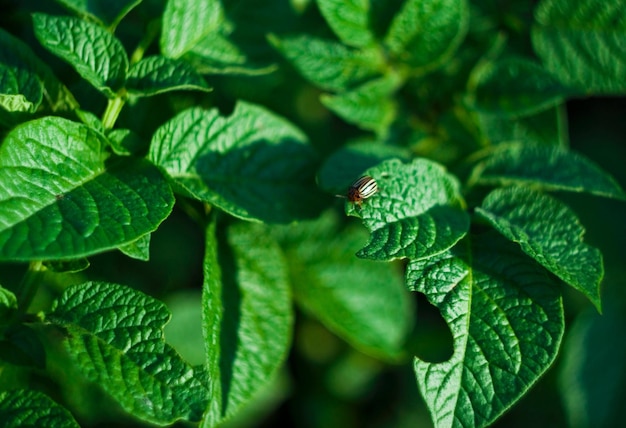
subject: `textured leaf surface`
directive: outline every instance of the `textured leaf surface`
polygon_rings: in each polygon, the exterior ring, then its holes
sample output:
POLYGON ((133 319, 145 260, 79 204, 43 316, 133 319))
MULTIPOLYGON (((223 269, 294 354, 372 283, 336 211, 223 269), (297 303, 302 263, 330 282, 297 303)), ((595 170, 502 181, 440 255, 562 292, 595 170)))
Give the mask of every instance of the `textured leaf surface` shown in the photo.
POLYGON ((91 381, 97 383, 127 411, 136 417, 157 424, 169 424, 178 419, 199 420, 207 403, 207 390, 195 376, 192 368, 184 362, 172 348, 165 344, 163 337, 163 327, 171 316, 164 304, 138 291, 116 284, 96 282, 88 282, 67 289, 55 303, 48 320, 63 327, 67 332, 64 342, 67 351, 83 374, 91 381))
POLYGON ((533 115, 522 117, 506 117, 478 113, 478 123, 485 137, 492 143, 509 143, 512 141, 518 141, 526 144, 545 145, 551 145, 565 147, 567 146, 568 137, 565 124, 566 120, 565 109, 564 104, 533 115))
POLYGON ((520 244, 522 250, 564 281, 580 291, 591 300, 599 311, 601 306, 600 297, 600 282, 603 276, 602 256, 599 250, 582 242, 584 230, 574 213, 558 200, 535 191, 520 187, 493 190, 485 199, 480 207, 476 208, 476 212, 507 238, 520 244))
POLYGON ((107 24, 114 26, 131 10, 142 2, 142 0, 55 0, 66 7, 82 15, 97 19, 107 24))
POLYGON ((197 108, 186 110, 158 129, 152 140, 149 157, 166 171, 186 193, 196 198, 213 204, 233 215, 246 219, 270 222, 286 222, 315 214, 318 200, 314 177, 317 158, 303 133, 285 120, 260 107, 240 102, 230 116, 224 117, 215 109, 207 111, 197 108))
POLYGON ((57 117, 48 117, 26 123, 11 131, 0 148, 0 259, 15 260, 66 259, 98 253, 133 241, 156 228, 170 214, 174 200, 169 184, 158 169, 146 161, 108 160, 107 143, 103 136, 84 125, 57 117))
POLYGON ((522 144, 501 145, 489 156, 485 160, 478 163, 472 174, 472 180, 480 184, 497 184, 501 185, 518 184, 530 184, 550 190, 562 190, 576 192, 584 192, 606 197, 626 200, 626 196, 617 182, 607 173, 588 159, 579 154, 557 147, 522 144))
POLYGON ((204 417, 203 426, 212 428, 233 415, 275 377, 288 352, 291 341, 293 314, 286 264, 278 246, 260 225, 240 224, 229 227, 226 233, 227 246, 218 244, 215 234, 216 227, 214 222, 207 230, 207 246, 204 264, 203 309, 203 325, 207 356, 207 366, 211 392, 210 406, 204 417))
POLYGON ((54 16, 36 13, 32 16, 35 34, 40 43, 54 54, 71 64, 83 78, 108 97, 113 97, 115 92, 123 86, 128 68, 128 59, 125 51, 120 41, 103 28, 94 23, 88 22, 77 18, 54 16))
POLYGON ((414 366, 419 386, 436 427, 470 426, 481 427, 490 425, 528 390, 547 369, 556 357, 564 326, 562 304, 557 284, 553 283, 547 273, 512 244, 495 235, 487 234, 472 240, 471 255, 447 253, 433 258, 410 262, 407 271, 407 282, 410 288, 425 294, 428 300, 440 310, 452 333, 455 351, 449 360, 441 363, 432 363, 416 358, 414 366))
POLYGON ((40 392, 32 390, 13 390, 0 392, 0 418, 3 428, 39 427, 62 428, 79 428, 78 424, 67 410, 60 406, 46 395, 40 392))
POLYGON ((469 9, 465 0, 406 0, 402 8, 394 18, 385 40, 391 51, 400 59, 416 67, 432 66, 438 64, 454 52, 466 34, 469 17, 469 9))
POLYGON ((192 90, 209 91, 209 87, 201 76, 185 61, 158 56, 152 56, 141 60, 129 70, 126 87, 132 94, 147 96, 153 95, 169 91, 180 90, 192 90))
POLYGON ((132 242, 119 247, 120 251, 130 257, 135 259, 144 261, 148 261, 150 257, 150 248, 151 234, 146 234, 136 240, 132 242))
POLYGON ((455 206, 461 200, 458 183, 454 177, 448 174, 442 166, 426 159, 417 159, 409 164, 403 164, 397 160, 390 160, 368 170, 367 174, 374 178, 378 185, 378 192, 360 204, 347 201, 346 214, 360 216, 365 225, 372 233, 370 240, 364 249, 357 254, 362 257, 368 257, 386 260, 402 257, 428 257, 446 250, 458 242, 468 231, 469 221, 465 212, 455 206))
POLYGON ((361 351, 377 357, 394 358, 400 354, 402 345, 413 323, 413 306, 396 266, 386 263, 375 263, 354 257, 354 253, 361 247, 367 236, 361 228, 351 227, 341 231, 338 227, 338 220, 330 211, 315 221, 302 222, 297 225, 276 227, 274 231, 285 251, 288 260, 296 302, 308 313, 318 319, 330 330, 361 351))
POLYGON ((375 131, 379 135, 383 135, 396 116, 397 112, 397 103, 392 97, 400 82, 398 76, 390 76, 368 82, 351 91, 332 96, 326 95, 321 98, 323 104, 348 122, 356 125, 363 129, 375 131))
POLYGON ((300 73, 307 80, 325 90, 340 91, 355 87, 373 77, 378 75, 382 67, 381 61, 373 50, 354 50, 335 42, 307 36, 296 36, 298 37, 283 38, 271 37, 270 41, 278 50, 300 73))
POLYGON ((325 19, 336 34, 344 44, 357 47, 363 47, 373 44, 375 40, 369 26, 370 0, 317 0, 318 7, 325 19))
POLYGON ((576 1, 562 0, 542 0, 535 10, 536 25, 532 33, 532 39, 535 50, 548 69, 565 83, 577 87, 586 93, 623 93, 626 89, 626 15, 623 2, 619 0, 580 0, 576 1))
POLYGON ((563 85, 540 65, 528 60, 510 58, 489 63, 479 68, 474 77, 477 86, 475 90, 474 99, 475 106, 482 112, 503 116, 522 116, 537 113, 560 104, 569 96, 575 93, 563 85))

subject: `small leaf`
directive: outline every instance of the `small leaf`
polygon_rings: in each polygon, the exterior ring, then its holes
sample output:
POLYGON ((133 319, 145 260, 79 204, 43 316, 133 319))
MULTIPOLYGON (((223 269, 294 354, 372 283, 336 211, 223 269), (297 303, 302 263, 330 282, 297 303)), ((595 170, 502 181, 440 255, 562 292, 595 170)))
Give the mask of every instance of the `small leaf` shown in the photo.
POLYGON ((323 16, 335 33, 341 40, 344 44, 356 47, 363 47, 374 44, 375 40, 369 26, 370 0, 317 0, 318 7, 323 16))
POLYGON ((348 122, 356 125, 363 129, 375 131, 379 135, 385 135, 388 128, 397 116, 398 107, 393 95, 401 82, 398 76, 387 76, 366 83, 353 90, 333 96, 328 95, 322 96, 321 100, 324 105, 348 122))
POLYGON ((401 60, 415 67, 426 67, 431 68, 438 65, 447 58, 452 55, 463 39, 467 30, 469 19, 469 9, 466 0, 406 0, 402 8, 394 18, 384 41, 393 53, 401 60))
POLYGON ((450 328, 454 342, 454 352, 449 360, 441 363, 432 363, 416 358, 414 366, 420 391, 428 407, 436 427, 470 426, 483 427, 490 425, 525 393, 549 367, 556 357, 564 328, 563 310, 558 285, 554 283, 543 269, 522 253, 512 244, 494 234, 488 233, 473 239, 467 254, 457 251, 410 263, 407 269, 407 283, 411 289, 425 294, 430 303, 437 307, 450 328))
POLYGON ((339 220, 332 212, 328 212, 317 220, 273 228, 274 233, 285 250, 288 259, 296 302, 308 313, 319 320, 330 330, 361 351, 379 358, 394 359, 401 355, 402 346, 413 323, 413 307, 411 299, 404 286, 401 275, 393 265, 388 263, 376 263, 356 258, 352 255, 361 247, 366 235, 361 227, 352 227, 342 230, 338 228, 339 220))
POLYGON ((59 3, 63 4, 65 7, 93 20, 99 20, 105 24, 114 27, 120 22, 125 15, 142 2, 142 0, 55 0, 59 3))
POLYGON ((500 185, 518 184, 539 186, 548 190, 561 190, 575 192, 584 192, 624 200, 626 196, 616 181, 607 173, 588 159, 577 153, 558 147, 519 144, 500 145, 484 160, 477 164, 472 173, 471 181, 479 184, 500 185))
POLYGON ((203 321, 211 395, 210 406, 204 416, 203 426, 213 427, 234 414, 275 377, 289 350, 292 332, 293 316, 286 264, 277 245, 260 225, 240 224, 229 227, 226 233, 228 246, 218 246, 215 234, 216 226, 214 221, 207 230, 206 254, 204 263, 203 312, 203 321))
POLYGON ((477 86, 470 102, 474 104, 479 111, 500 116, 511 117, 525 116, 543 111, 561 104, 567 97, 574 95, 574 91, 561 84, 555 77, 538 64, 521 58, 508 58, 484 64, 476 70, 472 78, 477 86))
POLYGON ((164 168, 184 193, 202 201, 211 203, 231 214, 244 219, 271 222, 288 222, 298 218, 309 217, 317 212, 319 199, 314 180, 317 157, 303 133, 285 120, 260 107, 240 102, 229 117, 220 116, 216 109, 207 111, 197 108, 184 111, 157 130, 152 140, 149 156, 158 166, 164 168))
POLYGON ((88 259, 84 258, 80 258, 78 259, 72 259, 60 261, 51 261, 53 260, 46 261, 42 264, 46 267, 45 268, 53 272, 60 273, 74 273, 82 271, 86 269, 90 266, 88 259))
POLYGON ((115 128, 106 133, 107 139, 114 153, 121 156, 136 155, 144 153, 146 149, 147 143, 139 135, 128 129, 115 128))
POLYGON ((329 192, 335 194, 345 194, 349 186, 354 182, 355 178, 363 175, 367 169, 371 168, 388 159, 397 159, 408 162, 412 158, 409 151, 403 148, 372 141, 360 141, 351 143, 341 147, 328 157, 320 169, 318 176, 318 183, 320 187, 329 192))
POLYGON ((108 144, 101 134, 84 125, 57 117, 47 117, 20 125, 9 133, 0 148, 0 260, 34 260, 79 258, 118 247, 156 229, 172 210, 174 199, 169 184, 157 168, 145 160, 121 160, 109 159, 105 148, 108 144))
POLYGON ((537 22, 532 32, 532 40, 534 48, 546 67, 565 84, 574 87, 587 94, 620 94, 626 90, 626 17, 621 0, 580 0, 576 1, 562 0, 541 0, 535 11, 535 18, 537 22))
POLYGON ((59 405, 46 395, 40 392, 32 390, 13 390, 0 392, 0 418, 3 428, 39 427, 62 428, 79 428, 79 426, 69 411, 59 405))
POLYGON ((79 74, 97 89, 111 99, 117 90, 121 88, 124 83, 128 67, 128 59, 122 43, 110 33, 96 24, 71 17, 59 17, 36 13, 33 17, 35 35, 43 46, 73 66, 79 74))
POLYGON ((75 286, 69 287, 54 304, 48 321, 63 327, 66 331, 64 342, 67 351, 85 377, 100 386, 126 410, 134 416, 156 424, 169 424, 179 419, 199 420, 206 405, 207 391, 194 375, 193 369, 182 360, 163 340, 163 327, 170 317, 170 313, 162 303, 140 292, 116 284, 97 282, 88 282, 75 286))
POLYGON ((128 244, 119 247, 119 250, 126 255, 132 258, 143 261, 148 261, 150 257, 150 246, 151 234, 147 234, 134 241, 128 244))
POLYGON ((495 189, 486 197, 481 206, 476 208, 476 213, 486 220, 497 230, 507 238, 519 244, 524 252, 564 281, 583 293, 601 311, 600 282, 603 276, 602 256, 599 250, 582 242, 584 230, 574 213, 562 203, 544 194, 521 187, 495 189))
POLYGON ((170 91, 179 90, 190 90, 209 91, 210 89, 200 74, 199 74, 185 61, 158 56, 154 56, 143 59, 132 66, 128 74, 126 86, 130 93, 139 96, 150 96, 170 91))
POLYGON ((300 73, 307 80, 325 90, 340 91, 355 87, 380 74, 382 67, 381 60, 373 49, 360 51, 351 49, 341 44, 305 35, 288 38, 280 38, 273 36, 269 39, 272 44, 300 73))
POLYGON ((398 221, 389 223, 382 227, 373 231, 366 246, 356 253, 358 257, 382 260, 390 260, 398 258, 418 259, 432 257, 449 249, 457 243, 469 230, 469 217, 466 212, 459 209, 445 206, 436 205, 419 216, 404 218, 398 221))
POLYGON ((1 326, 4 322, 13 311, 17 309, 17 298, 13 292, 1 286, 0 287, 0 324, 1 326))
POLYGON ((18 68, 0 63, 0 107, 9 112, 26 112, 31 113, 35 112, 42 100, 43 96, 43 85, 35 73, 27 69, 18 68))

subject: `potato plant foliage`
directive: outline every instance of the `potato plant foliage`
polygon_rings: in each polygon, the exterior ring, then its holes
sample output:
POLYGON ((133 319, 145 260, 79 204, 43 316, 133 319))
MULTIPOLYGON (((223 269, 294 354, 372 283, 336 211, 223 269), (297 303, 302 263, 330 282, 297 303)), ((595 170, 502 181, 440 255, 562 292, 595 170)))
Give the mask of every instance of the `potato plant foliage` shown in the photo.
POLYGON ((0 38, 0 425, 65 427, 111 425, 271 426, 280 422, 305 427, 386 426, 482 427, 497 424, 526 396, 562 353, 554 389, 564 403, 560 419, 576 426, 614 426, 614 407, 624 386, 623 300, 605 277, 601 238, 588 241, 578 208, 604 203, 623 213, 624 191, 593 155, 569 148, 568 105, 582 98, 626 95, 626 14, 621 0, 549 0, 512 2, 480 0, 57 0, 3 1, 0 38))

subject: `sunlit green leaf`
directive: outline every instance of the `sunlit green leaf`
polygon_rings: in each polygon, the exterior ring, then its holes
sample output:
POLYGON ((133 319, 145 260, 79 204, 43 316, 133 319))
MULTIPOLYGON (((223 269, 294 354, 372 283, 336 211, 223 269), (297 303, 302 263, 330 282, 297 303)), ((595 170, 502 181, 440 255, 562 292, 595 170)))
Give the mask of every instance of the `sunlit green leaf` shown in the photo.
POLYGON ((550 196, 522 187, 513 187, 501 189, 496 189, 487 196, 480 207, 476 208, 476 212, 507 238, 520 244, 523 251, 560 278, 586 295, 600 311, 600 282, 604 273, 601 254, 599 250, 583 243, 582 238, 584 230, 574 213, 566 206, 550 196))
POLYGON ((358 47, 362 47, 370 45, 375 41, 369 25, 370 0, 317 0, 318 7, 326 20, 335 33, 340 38, 342 42, 348 45, 358 47))
POLYGON ((38 391, 32 390, 13 390, 0 392, 0 419, 4 428, 41 427, 43 426, 53 428, 79 428, 79 426, 69 411, 60 406, 54 401, 46 395, 38 391))

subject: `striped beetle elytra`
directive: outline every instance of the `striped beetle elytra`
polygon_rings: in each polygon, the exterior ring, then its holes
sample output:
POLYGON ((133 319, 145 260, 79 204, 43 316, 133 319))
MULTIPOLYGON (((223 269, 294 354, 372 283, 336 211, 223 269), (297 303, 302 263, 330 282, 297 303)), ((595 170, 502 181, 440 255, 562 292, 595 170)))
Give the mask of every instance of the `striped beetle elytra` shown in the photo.
POLYGON ((370 176, 362 176, 351 185, 348 190, 347 195, 347 199, 351 202, 361 205, 363 200, 369 198, 375 194, 378 190, 378 186, 376 180, 370 176))

